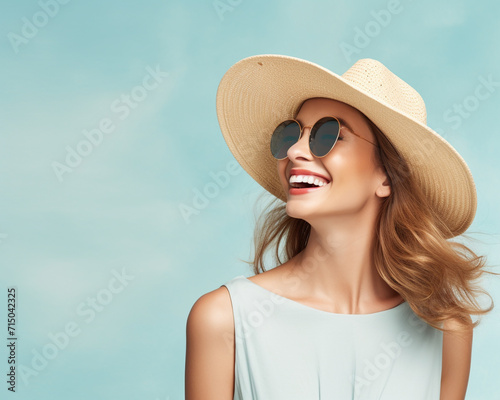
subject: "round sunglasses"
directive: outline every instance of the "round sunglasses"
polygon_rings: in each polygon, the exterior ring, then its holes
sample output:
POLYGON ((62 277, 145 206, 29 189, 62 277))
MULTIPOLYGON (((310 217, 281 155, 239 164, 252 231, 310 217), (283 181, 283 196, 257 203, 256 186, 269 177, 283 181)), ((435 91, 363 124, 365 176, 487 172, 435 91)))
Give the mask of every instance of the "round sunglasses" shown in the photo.
MULTIPOLYGON (((300 138, 304 128, 310 127, 309 145, 311 153, 318 158, 325 157, 334 147, 338 139, 340 131, 340 122, 338 118, 331 116, 327 116, 318 120, 312 127, 308 126, 302 127, 298 121, 294 119, 287 120, 279 124, 275 129, 271 137, 270 146, 271 152, 274 158, 281 160, 287 157, 287 153, 290 147, 296 143, 300 138)), ((377 147, 377 145, 353 132, 350 130, 354 135, 368 142, 377 147)))

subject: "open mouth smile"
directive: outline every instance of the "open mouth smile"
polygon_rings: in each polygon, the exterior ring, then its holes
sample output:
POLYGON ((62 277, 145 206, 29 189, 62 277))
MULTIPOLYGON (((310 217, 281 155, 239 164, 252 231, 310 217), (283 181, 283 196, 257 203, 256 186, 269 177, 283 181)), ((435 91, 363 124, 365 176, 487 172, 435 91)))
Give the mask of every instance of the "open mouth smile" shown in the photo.
POLYGON ((307 175, 305 174, 297 175, 291 174, 289 181, 289 194, 303 194, 318 190, 330 184, 330 181, 322 177, 314 175, 307 175))

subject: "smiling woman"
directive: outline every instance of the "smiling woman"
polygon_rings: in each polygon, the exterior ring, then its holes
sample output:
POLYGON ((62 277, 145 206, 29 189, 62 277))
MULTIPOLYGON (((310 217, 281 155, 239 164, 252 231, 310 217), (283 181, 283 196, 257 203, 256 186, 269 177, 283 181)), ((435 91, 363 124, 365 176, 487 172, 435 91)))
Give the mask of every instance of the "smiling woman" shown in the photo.
POLYGON ((488 293, 475 283, 485 272, 485 261, 466 246, 449 240, 464 233, 473 221, 477 204, 475 185, 467 164, 452 146, 426 125, 425 103, 417 92, 376 60, 360 60, 340 77, 320 66, 298 58, 276 55, 259 55, 240 60, 223 77, 217 93, 217 113, 225 141, 240 165, 274 197, 256 225, 253 277, 237 276, 195 301, 187 321, 186 378, 186 399, 270 399, 277 400, 333 398, 430 400, 464 399, 470 370, 472 330, 480 321, 473 322, 470 315, 484 315, 494 308, 481 309, 475 297, 488 293), (276 265, 265 269, 264 254, 273 246, 276 265))

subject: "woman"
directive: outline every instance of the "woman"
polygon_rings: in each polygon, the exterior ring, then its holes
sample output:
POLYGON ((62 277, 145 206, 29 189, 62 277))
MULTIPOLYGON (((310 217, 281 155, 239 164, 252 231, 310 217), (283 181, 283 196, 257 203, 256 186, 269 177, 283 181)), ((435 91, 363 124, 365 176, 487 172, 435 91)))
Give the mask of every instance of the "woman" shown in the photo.
POLYGON ((231 67, 221 81, 217 95, 218 118, 226 143, 242 167, 275 198, 257 226, 253 277, 238 276, 196 301, 187 320, 186 400, 211 399, 371 399, 465 399, 470 367, 473 328, 480 322, 473 322, 469 314, 485 314, 494 308, 482 309, 474 298, 485 291, 472 283, 484 273, 484 260, 462 244, 446 240, 466 232, 476 213, 476 191, 470 171, 461 156, 426 124, 425 104, 417 92, 376 60, 360 60, 341 76, 299 58, 275 55, 262 55, 245 58, 231 67), (264 253, 274 243, 277 267, 264 268, 264 253))

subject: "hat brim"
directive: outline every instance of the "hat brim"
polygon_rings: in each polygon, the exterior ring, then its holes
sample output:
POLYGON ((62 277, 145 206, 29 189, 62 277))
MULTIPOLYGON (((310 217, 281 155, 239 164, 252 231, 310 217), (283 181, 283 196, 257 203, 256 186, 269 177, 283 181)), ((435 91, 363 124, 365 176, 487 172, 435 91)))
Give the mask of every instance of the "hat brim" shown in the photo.
POLYGON ((376 98, 342 77, 315 63, 289 56, 265 54, 248 57, 234 64, 223 76, 217 89, 216 104, 217 115, 223 136, 232 154, 249 175, 271 194, 286 202, 287 196, 278 176, 276 159, 271 156, 269 145, 273 128, 283 120, 295 117, 302 102, 311 97, 325 97, 343 102, 361 111, 377 126, 406 160, 418 183, 455 236, 465 232, 472 222, 476 213, 477 203, 476 189, 471 172, 460 154, 442 137, 426 125, 404 114, 382 100, 376 98))

